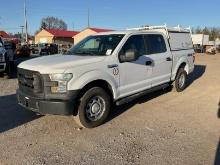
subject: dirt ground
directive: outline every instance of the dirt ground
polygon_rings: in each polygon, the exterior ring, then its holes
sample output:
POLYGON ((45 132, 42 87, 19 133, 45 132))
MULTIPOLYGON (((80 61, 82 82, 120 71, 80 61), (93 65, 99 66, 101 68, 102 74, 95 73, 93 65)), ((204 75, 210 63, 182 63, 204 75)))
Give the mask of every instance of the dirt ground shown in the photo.
POLYGON ((220 54, 216 55, 206 55, 198 54, 196 58, 195 72, 189 76, 189 84, 185 92, 179 93, 164 91, 160 91, 141 98, 131 103, 119 107, 115 107, 107 123, 97 128, 91 129, 82 129, 77 126, 71 117, 53 116, 40 116, 24 109, 17 105, 15 94, 17 83, 17 79, 0 79, 0 164, 6 165, 38 165, 73 164, 110 165, 135 164, 150 165, 157 164, 164 165, 168 164, 207 165, 220 165, 220 112, 218 104, 220 99, 220 54))

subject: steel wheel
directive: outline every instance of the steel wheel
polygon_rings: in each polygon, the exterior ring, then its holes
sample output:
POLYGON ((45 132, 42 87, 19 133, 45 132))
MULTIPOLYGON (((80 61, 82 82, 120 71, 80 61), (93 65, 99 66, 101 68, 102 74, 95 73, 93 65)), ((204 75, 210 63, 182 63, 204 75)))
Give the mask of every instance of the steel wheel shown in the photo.
POLYGON ((86 117, 91 121, 96 121, 100 119, 103 115, 105 111, 106 107, 105 109, 105 103, 104 99, 99 96, 94 96, 96 97, 92 97, 88 102, 86 106, 86 117))

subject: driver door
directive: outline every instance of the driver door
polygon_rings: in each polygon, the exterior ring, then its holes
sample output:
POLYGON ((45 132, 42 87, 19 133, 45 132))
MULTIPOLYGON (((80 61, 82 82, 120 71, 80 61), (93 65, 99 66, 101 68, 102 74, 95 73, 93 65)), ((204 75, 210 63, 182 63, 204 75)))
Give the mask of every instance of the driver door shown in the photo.
POLYGON ((151 80, 150 78, 152 74, 152 68, 148 63, 148 61, 151 61, 150 57, 147 57, 147 53, 143 35, 141 34, 137 34, 139 35, 133 35, 129 37, 123 46, 119 53, 119 62, 120 60, 120 56, 124 56, 127 51, 135 51, 137 56, 135 60, 131 62, 121 62, 119 63, 120 77, 120 85, 119 90, 120 94, 119 98, 137 93, 145 89, 151 88, 151 80))

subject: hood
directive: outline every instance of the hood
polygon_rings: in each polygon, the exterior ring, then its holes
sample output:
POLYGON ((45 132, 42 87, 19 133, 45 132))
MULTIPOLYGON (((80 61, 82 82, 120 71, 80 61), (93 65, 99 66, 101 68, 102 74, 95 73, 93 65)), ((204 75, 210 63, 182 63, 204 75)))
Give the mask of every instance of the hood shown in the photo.
POLYGON ((92 63, 96 63, 101 61, 105 59, 105 56, 99 56, 101 57, 93 56, 86 56, 68 55, 51 55, 53 56, 48 56, 40 57, 25 61, 18 65, 19 68, 36 71, 40 72, 41 74, 58 73, 63 73, 67 69, 75 67, 92 63))

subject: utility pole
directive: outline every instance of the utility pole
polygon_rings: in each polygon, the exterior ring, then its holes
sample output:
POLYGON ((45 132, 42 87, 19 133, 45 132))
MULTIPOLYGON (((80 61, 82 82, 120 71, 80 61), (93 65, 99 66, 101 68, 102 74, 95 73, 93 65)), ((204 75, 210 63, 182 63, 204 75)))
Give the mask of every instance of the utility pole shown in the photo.
POLYGON ((26 4, 26 0, 24 0, 24 16, 25 26, 24 24, 25 28, 25 41, 27 45, 28 42, 28 31, 27 18, 26 4))
POLYGON ((88 23, 87 21, 88 24, 87 25, 89 29, 90 25, 90 9, 88 7, 88 19, 87 17, 88 21, 87 19, 88 23))
POLYGON ((24 26, 22 26, 24 25, 20 26, 22 32, 21 35, 21 43, 23 43, 24 39, 24 26))

